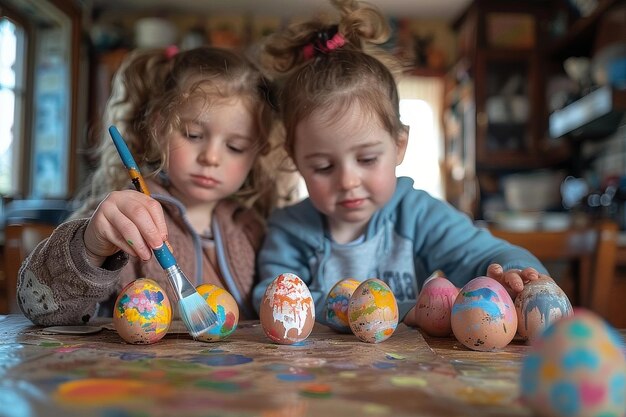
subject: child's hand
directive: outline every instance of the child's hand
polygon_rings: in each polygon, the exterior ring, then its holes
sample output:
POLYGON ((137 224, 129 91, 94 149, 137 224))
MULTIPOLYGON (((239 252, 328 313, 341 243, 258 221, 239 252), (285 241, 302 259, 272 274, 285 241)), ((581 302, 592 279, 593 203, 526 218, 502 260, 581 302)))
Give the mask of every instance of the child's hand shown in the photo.
POLYGON ((487 276, 496 280, 504 286, 514 299, 516 295, 522 291, 525 283, 539 279, 539 272, 533 268, 529 267, 523 270, 515 269, 504 271, 501 265, 497 264, 491 264, 487 270, 487 276))
POLYGON ((133 190, 113 191, 101 202, 89 221, 84 234, 84 243, 91 263, 100 267, 106 258, 121 250, 132 256, 136 256, 144 260, 150 259, 152 255, 151 248, 159 248, 167 238, 167 229, 162 207, 159 202, 148 196, 133 190))

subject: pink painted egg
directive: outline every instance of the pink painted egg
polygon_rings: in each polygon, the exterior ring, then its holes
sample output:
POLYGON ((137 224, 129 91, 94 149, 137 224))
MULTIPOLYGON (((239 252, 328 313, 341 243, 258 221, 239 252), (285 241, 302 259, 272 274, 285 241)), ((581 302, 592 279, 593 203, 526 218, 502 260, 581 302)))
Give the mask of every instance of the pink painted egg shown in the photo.
POLYGON ((422 289, 417 300, 415 314, 417 324, 427 335, 438 337, 445 337, 450 335, 452 331, 451 322, 451 314, 453 305, 459 292, 457 287, 444 277, 437 277, 428 280, 422 289))
POLYGON ((325 319, 328 326, 337 331, 343 333, 351 333, 351 330, 349 322, 348 313, 350 298, 361 282, 352 278, 347 278, 336 283, 329 292, 326 299, 325 319))
POLYGON ((172 318, 172 311, 169 299, 165 291, 153 279, 141 278, 130 283, 121 291, 116 300, 113 315, 113 323, 117 332, 126 342, 134 344, 152 344, 164 337, 170 326, 172 318))
POLYGON ((473 350, 484 351, 491 351, 500 349, 508 345, 516 334, 517 328, 517 317, 512 299, 504 287, 496 280, 484 276, 475 278, 462 287, 456 299, 452 309, 451 324, 454 335, 460 343, 473 350))
POLYGON ((304 341, 312 331, 315 321, 315 305, 308 287, 299 277, 291 273, 284 273, 275 278, 267 288, 261 303, 259 315, 262 328, 269 339, 278 344, 292 344, 304 341))
POLYGON ((198 293, 204 298, 207 303, 216 314, 218 321, 205 332, 196 337, 199 341, 214 342, 224 339, 232 334, 235 330, 237 326, 239 318, 239 309, 237 303, 230 293, 220 287, 210 284, 202 284, 197 287, 198 293))
POLYGON ((542 417, 593 417, 608 416, 623 417, 626 413, 626 359, 624 351, 624 342, 617 332, 598 315, 590 311, 576 309, 573 314, 556 320, 533 340, 530 352, 523 358, 520 383, 522 400, 533 410, 533 414, 542 417))
POLYGON ((567 296, 564 292, 552 279, 546 278, 542 278, 525 284, 524 289, 519 293, 515 299, 515 307, 518 320, 518 334, 525 340, 531 341, 557 319, 569 316, 573 313, 571 304, 567 296))
POLYGON ((378 279, 372 278, 361 283, 356 289, 351 297, 348 312, 350 326, 353 333, 362 341, 370 343, 379 343, 389 338, 394 332, 397 326, 399 320, 397 303, 394 295, 390 288, 382 281, 378 279))

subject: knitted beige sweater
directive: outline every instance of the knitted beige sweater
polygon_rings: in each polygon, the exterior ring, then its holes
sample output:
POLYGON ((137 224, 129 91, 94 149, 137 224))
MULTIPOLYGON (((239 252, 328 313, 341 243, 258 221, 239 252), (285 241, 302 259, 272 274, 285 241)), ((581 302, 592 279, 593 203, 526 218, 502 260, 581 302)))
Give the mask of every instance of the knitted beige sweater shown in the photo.
MULTIPOLYGON (((145 262, 121 252, 109 257, 100 268, 87 263, 83 236, 89 217, 69 221, 60 225, 49 238, 40 243, 24 262, 19 270, 17 292, 19 305, 24 313, 33 323, 43 325, 60 325, 81 324, 98 314, 99 306, 117 295, 123 286, 140 277, 150 277, 158 282, 171 293, 171 288, 167 282, 166 275, 154 257, 145 262)), ((186 220, 184 207, 168 193, 166 189, 154 182, 148 183, 154 197, 161 202, 166 216, 169 243, 172 245, 177 262, 193 284, 208 283, 227 289, 239 304, 241 317, 253 319, 254 311, 251 306, 251 290, 255 282, 255 257, 264 233, 263 223, 256 213, 231 201, 222 201, 216 207, 213 214, 212 226, 215 237, 215 253, 209 253, 210 249, 203 249, 198 236, 186 220), (219 265, 213 266, 210 258, 217 259, 219 265)), ((81 209, 81 215, 89 216, 94 209, 93 205, 81 209)))

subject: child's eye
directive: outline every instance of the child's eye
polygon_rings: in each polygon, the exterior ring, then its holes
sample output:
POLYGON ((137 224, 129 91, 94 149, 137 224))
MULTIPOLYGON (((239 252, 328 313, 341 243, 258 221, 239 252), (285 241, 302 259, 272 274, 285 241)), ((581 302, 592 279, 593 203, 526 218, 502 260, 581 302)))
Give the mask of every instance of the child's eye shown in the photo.
POLYGON ((359 158, 359 162, 362 164, 366 165, 370 165, 376 163, 378 159, 378 157, 376 156, 367 156, 369 157, 365 157, 359 158))
POLYGON ((228 144, 227 146, 229 150, 230 150, 236 153, 244 153, 246 149, 243 146, 231 144, 228 144))
POLYGON ((184 134, 186 138, 192 141, 196 141, 202 139, 202 135, 203 134, 194 132, 186 131, 184 134))
POLYGON ((332 169, 333 168, 331 164, 327 164, 329 165, 324 165, 313 167, 313 171, 316 173, 329 173, 332 169))

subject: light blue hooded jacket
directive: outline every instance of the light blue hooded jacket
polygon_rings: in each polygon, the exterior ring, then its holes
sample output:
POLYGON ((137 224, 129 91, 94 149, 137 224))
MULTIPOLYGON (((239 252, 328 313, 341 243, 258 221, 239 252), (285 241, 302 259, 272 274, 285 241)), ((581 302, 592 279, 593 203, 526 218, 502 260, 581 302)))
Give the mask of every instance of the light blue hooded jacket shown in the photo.
POLYGON ((424 191, 414 190, 412 179, 400 177, 395 192, 389 203, 374 214, 367 227, 363 241, 351 244, 338 244, 331 239, 326 227, 324 215, 316 210, 309 199, 273 212, 268 221, 268 231, 257 259, 260 282, 253 290, 253 304, 258 313, 264 292, 271 281, 281 273, 289 272, 298 275, 307 285, 315 301, 317 321, 323 321, 326 295, 337 282, 348 277, 363 281, 370 278, 379 278, 389 285, 397 299, 401 320, 415 304, 418 292, 430 274, 437 270, 443 271, 448 279, 459 288, 475 277, 485 275, 489 264, 496 263, 502 265, 504 270, 531 267, 542 273, 548 273, 540 261, 526 250, 494 237, 487 230, 475 227, 470 218, 447 203, 434 198, 424 191))

